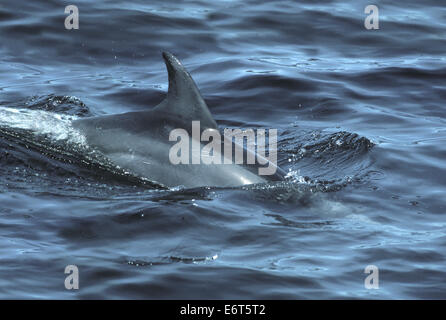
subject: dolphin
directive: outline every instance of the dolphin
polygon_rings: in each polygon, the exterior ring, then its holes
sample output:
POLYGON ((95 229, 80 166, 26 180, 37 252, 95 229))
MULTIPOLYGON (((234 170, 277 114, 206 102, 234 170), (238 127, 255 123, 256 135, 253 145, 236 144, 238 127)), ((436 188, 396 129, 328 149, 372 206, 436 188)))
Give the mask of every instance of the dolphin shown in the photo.
MULTIPOLYGON (((274 168, 274 174, 260 176, 257 169, 261 164, 218 164, 214 163, 206 164, 172 164, 169 158, 169 152, 175 142, 169 140, 170 132, 175 129, 181 128, 190 134, 192 121, 199 121, 201 134, 205 129, 209 132, 219 132, 217 124, 213 118, 193 79, 178 59, 169 52, 162 53, 167 68, 169 85, 166 98, 158 105, 149 110, 86 118, 73 120, 72 124, 86 139, 89 146, 100 152, 116 165, 137 176, 146 178, 155 183, 168 188, 180 186, 188 188, 209 186, 222 187, 233 187, 284 179, 285 172, 267 159, 262 158, 265 164, 274 168)), ((199 147, 204 147, 201 141, 199 147)))

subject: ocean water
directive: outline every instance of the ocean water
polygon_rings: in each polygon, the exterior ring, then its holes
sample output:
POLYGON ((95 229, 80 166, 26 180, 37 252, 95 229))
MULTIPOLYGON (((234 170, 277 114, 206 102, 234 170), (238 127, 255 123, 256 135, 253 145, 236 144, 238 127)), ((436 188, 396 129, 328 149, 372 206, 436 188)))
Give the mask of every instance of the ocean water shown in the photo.
POLYGON ((242 299, 446 299, 446 7, 438 1, 373 1, 226 1, 101 1, 19 0, 0 4, 0 298, 117 299, 242 299), (163 100, 167 87, 167 75, 161 55, 162 50, 175 53, 193 76, 220 128, 278 128, 278 164, 290 174, 286 181, 234 188, 159 189, 117 172, 109 162, 86 162, 82 139, 70 126, 71 119, 149 109, 163 100), (366 30, 364 8, 371 3, 379 7, 379 29, 366 30), (79 270, 79 290, 67 290, 64 285, 66 265, 76 265, 79 270), (65 6, 72 4, 79 8, 79 29, 65 29, 65 6), (365 288, 365 268, 371 264, 379 269, 379 289, 365 288))

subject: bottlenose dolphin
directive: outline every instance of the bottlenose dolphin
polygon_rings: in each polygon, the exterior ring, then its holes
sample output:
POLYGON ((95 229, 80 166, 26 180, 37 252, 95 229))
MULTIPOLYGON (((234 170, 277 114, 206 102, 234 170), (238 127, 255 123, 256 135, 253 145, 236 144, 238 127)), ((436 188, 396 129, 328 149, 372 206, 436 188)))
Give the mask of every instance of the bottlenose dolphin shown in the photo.
POLYGON ((99 151, 113 162, 117 166, 138 176, 143 177, 161 185, 168 187, 182 186, 187 187, 197 187, 208 186, 229 187, 260 183, 272 180, 283 180, 285 172, 266 159, 268 166, 274 167, 274 175, 259 175, 256 170, 259 165, 229 164, 172 164, 169 160, 169 151, 175 142, 169 141, 169 135, 174 129, 181 128, 190 134, 192 121, 199 121, 200 127, 200 134, 203 130, 218 131, 217 125, 191 76, 175 56, 166 52, 162 53, 168 72, 169 84, 167 96, 162 102, 151 110, 79 119, 73 121, 72 125, 84 135, 89 146, 99 151))

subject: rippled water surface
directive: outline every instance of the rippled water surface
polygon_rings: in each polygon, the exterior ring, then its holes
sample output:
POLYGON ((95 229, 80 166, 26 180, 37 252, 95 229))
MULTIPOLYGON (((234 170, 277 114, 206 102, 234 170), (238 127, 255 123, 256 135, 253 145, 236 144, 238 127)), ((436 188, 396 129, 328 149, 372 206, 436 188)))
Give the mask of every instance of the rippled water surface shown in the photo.
POLYGON ((0 8, 0 298, 285 298, 395 298, 446 298, 446 106, 446 8, 440 1, 406 2, 378 1, 380 30, 367 30, 364 25, 366 1, 185 1, 180 4, 169 1, 74 1, 80 12, 80 30, 65 30, 65 2, 53 0, 1 2, 0 8), (165 50, 176 54, 193 76, 220 127, 278 128, 279 165, 289 173, 286 181, 236 188, 160 189, 116 171, 106 159, 91 158, 70 124, 73 119, 152 108, 164 98, 167 87, 167 73, 160 53, 165 50), (77 265, 80 273, 80 290, 68 291, 64 287, 66 265, 77 265), (379 290, 364 288, 364 268, 370 264, 379 267, 379 290))

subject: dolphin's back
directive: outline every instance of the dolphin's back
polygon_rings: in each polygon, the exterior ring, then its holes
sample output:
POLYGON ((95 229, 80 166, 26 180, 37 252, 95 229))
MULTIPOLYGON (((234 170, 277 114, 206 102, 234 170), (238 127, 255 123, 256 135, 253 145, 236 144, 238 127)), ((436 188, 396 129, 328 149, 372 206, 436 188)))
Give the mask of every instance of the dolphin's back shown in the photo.
POLYGON ((169 76, 169 88, 167 96, 161 103, 152 110, 132 112, 122 114, 93 117, 73 121, 73 126, 83 133, 89 145, 102 153, 118 166, 140 176, 169 187, 182 185, 186 187, 215 186, 230 187, 265 182, 269 180, 282 180, 285 174, 279 167, 274 174, 270 176, 258 176, 258 165, 218 164, 172 164, 169 157, 169 152, 176 141, 170 141, 170 133, 175 129, 183 129, 189 136, 189 146, 192 146, 192 121, 200 121, 200 138, 202 132, 207 129, 218 130, 217 125, 199 91, 190 75, 176 58, 168 53, 163 53, 169 76))

